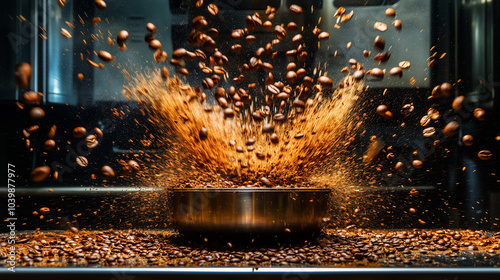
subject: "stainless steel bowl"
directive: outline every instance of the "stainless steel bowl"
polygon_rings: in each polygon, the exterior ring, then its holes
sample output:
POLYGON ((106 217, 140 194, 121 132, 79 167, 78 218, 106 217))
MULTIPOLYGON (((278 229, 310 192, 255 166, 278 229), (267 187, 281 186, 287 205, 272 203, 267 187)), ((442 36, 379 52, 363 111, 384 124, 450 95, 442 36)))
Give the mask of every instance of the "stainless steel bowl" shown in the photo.
POLYGON ((283 233, 287 232, 296 233, 305 233, 319 231, 323 225, 322 218, 327 215, 329 207, 329 200, 331 192, 329 189, 263 189, 255 188, 243 189, 239 188, 221 189, 171 189, 169 193, 171 210, 171 221, 174 227, 181 232, 212 233, 283 233))

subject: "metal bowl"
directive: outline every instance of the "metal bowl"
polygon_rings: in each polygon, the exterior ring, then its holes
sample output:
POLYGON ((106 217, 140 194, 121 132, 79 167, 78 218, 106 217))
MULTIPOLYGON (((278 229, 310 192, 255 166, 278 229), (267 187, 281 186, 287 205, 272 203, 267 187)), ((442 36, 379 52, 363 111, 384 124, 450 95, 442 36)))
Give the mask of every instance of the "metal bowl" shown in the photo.
POLYGON ((171 210, 171 221, 174 227, 181 232, 210 233, 282 233, 286 232, 297 233, 319 232, 323 226, 322 218, 328 213, 331 190, 318 188, 304 189, 290 189, 232 188, 226 189, 218 188, 216 189, 170 189, 169 194, 171 210))

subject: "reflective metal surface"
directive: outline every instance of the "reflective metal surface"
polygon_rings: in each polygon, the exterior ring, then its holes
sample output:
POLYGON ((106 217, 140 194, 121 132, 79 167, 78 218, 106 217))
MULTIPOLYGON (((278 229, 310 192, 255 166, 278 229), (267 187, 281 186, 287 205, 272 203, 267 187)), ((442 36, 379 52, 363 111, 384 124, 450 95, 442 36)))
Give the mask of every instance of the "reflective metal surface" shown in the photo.
POLYGON ((330 189, 172 189, 169 194, 171 210, 171 220, 174 227, 182 232, 253 233, 284 233, 288 232, 295 233, 299 232, 304 233, 318 231, 322 229, 322 218, 327 215, 330 193, 330 189))

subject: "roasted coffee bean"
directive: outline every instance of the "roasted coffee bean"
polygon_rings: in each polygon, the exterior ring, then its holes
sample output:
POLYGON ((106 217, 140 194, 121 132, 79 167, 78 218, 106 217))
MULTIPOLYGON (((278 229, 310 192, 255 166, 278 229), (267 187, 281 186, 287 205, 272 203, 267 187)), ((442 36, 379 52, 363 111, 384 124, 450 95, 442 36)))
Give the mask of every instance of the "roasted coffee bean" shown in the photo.
POLYGON ((22 99, 23 103, 27 105, 40 105, 42 100, 42 96, 36 92, 32 91, 28 91, 23 94, 22 99))
POLYGON ((77 127, 73 129, 72 134, 74 138, 80 138, 85 136, 87 132, 85 128, 83 127, 77 127))
POLYGON ((297 77, 297 78, 301 79, 305 77, 306 75, 306 70, 304 68, 300 68, 296 71, 297 77))
POLYGON ((104 179, 109 180, 115 177, 115 173, 113 169, 110 166, 106 165, 101 168, 101 175, 102 175, 104 179))
POLYGON ((488 160, 492 158, 493 157, 493 153, 491 151, 487 150, 482 150, 478 152, 478 158, 481 160, 488 160))
POLYGON ((153 40, 149 42, 149 47, 152 49, 157 49, 161 48, 162 45, 160 41, 156 39, 153 39, 153 40))
POLYGON ((102 10, 106 9, 107 5, 105 2, 106 1, 100 0, 95 0, 95 7, 96 5, 97 9, 102 10))
POLYGON ((277 122, 282 122, 286 120, 286 116, 280 113, 278 113, 273 116, 273 120, 277 122))
POLYGON ((453 100, 452 105, 452 107, 454 111, 460 111, 462 109, 465 99, 465 97, 463 96, 458 96, 453 100))
POLYGON ((97 147, 98 143, 96 135, 92 134, 90 134, 85 138, 86 144, 88 148, 92 149, 96 147, 97 147))
POLYGON ((427 112, 427 114, 431 120, 435 121, 439 119, 440 117, 439 111, 437 111, 437 110, 433 108, 429 108, 427 112))
POLYGON ((131 168, 132 172, 136 173, 140 171, 140 165, 134 160, 130 160, 127 162, 128 164, 131 168))
POLYGON ((380 53, 374 56, 374 60, 377 61, 385 62, 388 61, 391 55, 391 53, 389 52, 384 52, 380 53))
POLYGON ((395 10, 392 8, 387 8, 385 12, 385 15, 389 17, 394 17, 396 14, 395 10))
POLYGON ((42 215, 45 215, 49 213, 50 212, 50 208, 46 207, 42 207, 39 209, 39 213, 42 215))
POLYGON ((478 120, 483 121, 486 119, 485 113, 486 114, 485 110, 481 108, 476 108, 473 112, 474 117, 478 120))
POLYGON ((401 162, 397 162, 395 166, 395 170, 399 172, 402 170, 403 170, 404 166, 405 165, 401 162))
POLYGON ((215 85, 214 81, 212 79, 207 77, 208 78, 205 78, 202 82, 203 88, 206 89, 212 89, 215 85))
POLYGON ((465 135, 462 137, 462 141, 465 146, 469 146, 473 145, 474 140, 473 137, 474 136, 469 135, 465 135))
POLYGON ((431 120, 429 116, 428 115, 424 115, 421 119, 420 121, 420 125, 425 127, 426 126, 430 124, 431 120))
POLYGON ((402 24, 401 20, 394 20, 392 23, 392 24, 396 29, 400 30, 402 28, 402 24))
POLYGON ((231 49, 233 53, 237 53, 241 51, 242 50, 242 46, 239 44, 234 44, 236 45, 232 45, 231 48, 231 49))
POLYGON ((387 106, 385 105, 379 105, 376 109, 377 114, 381 115, 379 116, 384 116, 385 114, 388 110, 387 106))
POLYGON ((118 33, 117 38, 117 43, 120 45, 124 44, 125 42, 129 37, 129 35, 128 31, 124 30, 122 30, 118 33))
POLYGON ((235 114, 234 110, 230 108, 226 108, 225 110, 224 108, 223 114, 224 112, 224 117, 227 118, 232 118, 236 115, 235 114))
POLYGON ((187 76, 189 75, 189 71, 185 68, 181 68, 177 70, 177 73, 180 75, 187 76))
POLYGON ((459 123, 455 121, 452 121, 447 124, 446 125, 443 130, 443 134, 449 137, 454 135, 458 133, 460 128, 460 127, 459 123))
POLYGON ((318 82, 322 85, 321 86, 328 88, 329 88, 333 87, 333 83, 331 79, 325 76, 321 76, 318 78, 318 82))
POLYGON ((238 40, 242 38, 245 34, 245 31, 242 29, 237 29, 232 31, 231 36, 233 40, 238 40))
POLYGON ((37 183, 41 182, 47 179, 51 172, 51 170, 49 166, 43 166, 35 168, 31 173, 30 176, 31 181, 37 183))
POLYGON ((272 184, 267 178, 263 177, 260 179, 260 180, 263 185, 268 187, 272 186, 272 184))
POLYGON ((297 44, 302 42, 302 36, 301 34, 297 34, 293 37, 292 38, 292 43, 297 44))
POLYGON ((380 49, 384 49, 385 47, 385 40, 380 36, 376 36, 376 38, 374 40, 374 46, 380 49))
POLYGON ((271 143, 276 144, 277 144, 279 143, 279 139, 276 133, 272 133, 270 140, 271 140, 271 143))
POLYGON ((367 73, 373 76, 374 78, 379 79, 383 79, 384 75, 384 71, 379 68, 374 68, 370 70, 367 73))
POLYGON ((284 40, 286 37, 286 31, 282 26, 278 25, 276 25, 274 31, 275 34, 279 40, 284 40))
POLYGON ((207 6, 208 11, 210 14, 210 15, 214 16, 218 14, 219 10, 217 6, 214 4, 212 3, 207 6))
POLYGON ((30 83, 30 79, 32 71, 30 64, 24 62, 16 65, 15 70, 15 77, 16 85, 21 89, 25 89, 29 87, 30 83))
POLYGON ((451 96, 453 94, 452 89, 452 85, 449 83, 444 83, 440 85, 440 90, 443 95, 447 97, 451 96))
POLYGON ((241 146, 237 146, 236 148, 236 152, 239 153, 244 153, 244 151, 242 147, 241 146))
POLYGON ((192 26, 194 30, 199 29, 208 25, 208 23, 204 17, 202 16, 196 16, 192 21, 192 26))
POLYGON ((406 115, 404 116, 408 115, 413 112, 414 108, 415 107, 411 104, 406 104, 402 107, 401 112, 401 114, 406 115))
POLYGON ((43 146, 45 150, 49 151, 55 148, 56 144, 54 140, 50 139, 49 139, 45 141, 43 146))
POLYGON ((274 95, 276 95, 280 93, 280 89, 274 85, 272 84, 270 85, 269 86, 268 84, 267 89, 269 92, 270 93, 274 95))
MULTIPOLYGON (((187 50, 183 48, 179 48, 179 49, 174 50, 172 54, 172 57, 175 59, 181 59, 185 57, 187 52, 187 50)), ((200 51, 202 52, 201 49, 200 51)))
POLYGON ((31 118, 37 120, 35 119, 40 119, 44 117, 45 115, 45 114, 44 110, 39 107, 34 107, 30 110, 30 114, 29 112, 31 118))
POLYGON ((403 74, 402 69, 399 67, 393 67, 389 72, 390 75, 395 76, 399 76, 401 78, 403 74))
POLYGON ((265 124, 262 128, 262 133, 269 134, 270 134, 274 133, 275 129, 273 128, 275 127, 270 124, 265 124))
POLYGON ((360 80, 364 78, 365 72, 364 70, 358 70, 354 72, 353 77, 356 80, 360 80))
POLYGON ((384 23, 380 22, 376 22, 374 25, 374 29, 378 30, 379 31, 383 32, 387 30, 387 25, 384 23))
POLYGON ((294 137, 296 139, 300 139, 304 137, 305 136, 301 133, 297 133, 294 137))
POLYGON ((99 51, 98 56, 100 59, 106 62, 109 62, 113 60, 113 56, 108 52, 104 51, 99 51))
POLYGON ((423 130, 423 136, 426 137, 430 137, 434 136, 434 135, 436 131, 434 127, 428 127, 423 130))
POLYGON ((200 140, 206 140, 208 137, 208 130, 204 127, 202 127, 199 132, 199 136, 200 140))
POLYGON ((291 96, 285 92, 280 92, 282 93, 279 93, 276 97, 279 99, 287 99, 291 96))
POLYGON ((76 164, 77 162, 78 166, 83 167, 87 167, 89 162, 88 161, 86 157, 82 156, 78 156, 76 159, 76 164))
POLYGON ((322 40, 329 39, 330 35, 328 32, 321 32, 320 34, 319 32, 318 39, 322 40))
POLYGON ((288 82, 290 83, 294 83, 296 81, 297 77, 297 76, 296 72, 292 71, 288 71, 286 77, 288 82))
POLYGON ((297 15, 301 15, 302 13, 302 7, 301 7, 297 5, 294 4, 289 7, 290 12, 291 12, 297 15))

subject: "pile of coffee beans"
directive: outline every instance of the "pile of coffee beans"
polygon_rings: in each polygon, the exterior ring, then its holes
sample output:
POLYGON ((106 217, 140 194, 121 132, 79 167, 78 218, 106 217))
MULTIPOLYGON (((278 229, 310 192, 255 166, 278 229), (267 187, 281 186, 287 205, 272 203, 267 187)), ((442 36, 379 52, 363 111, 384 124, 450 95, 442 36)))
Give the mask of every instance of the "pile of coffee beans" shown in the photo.
MULTIPOLYGON (((459 259, 477 259, 497 261, 500 251, 500 232, 495 234, 469 230, 419 230, 397 231, 362 230, 328 230, 318 238, 289 243, 282 238, 272 245, 262 244, 256 241, 246 243, 241 241, 204 238, 197 242, 193 241, 186 242, 185 238, 171 231, 109 230, 105 231, 80 231, 72 227, 68 232, 20 234, 16 244, 16 262, 23 266, 59 267, 64 266, 99 266, 104 267, 129 266, 251 266, 258 267, 281 266, 421 266, 429 265, 436 266, 449 266, 459 259), (443 257, 447 258, 446 263, 440 263, 443 257)), ((3 235, 0 239, 0 264, 6 265, 8 247, 7 238, 3 235)), ((475 265, 481 265, 479 260, 475 265)))

